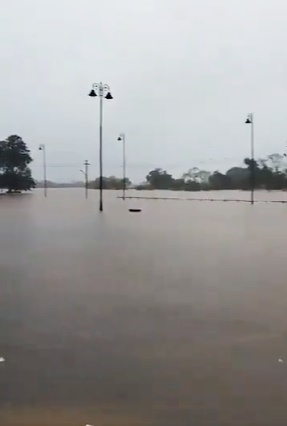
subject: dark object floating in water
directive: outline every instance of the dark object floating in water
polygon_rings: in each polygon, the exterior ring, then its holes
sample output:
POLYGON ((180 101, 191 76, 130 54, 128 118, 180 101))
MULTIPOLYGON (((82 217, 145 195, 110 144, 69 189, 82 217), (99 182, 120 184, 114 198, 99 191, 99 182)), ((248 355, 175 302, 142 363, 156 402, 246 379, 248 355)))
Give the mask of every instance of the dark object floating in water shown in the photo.
POLYGON ((131 208, 130 207, 129 212, 135 212, 135 213, 143 211, 139 208, 131 208))

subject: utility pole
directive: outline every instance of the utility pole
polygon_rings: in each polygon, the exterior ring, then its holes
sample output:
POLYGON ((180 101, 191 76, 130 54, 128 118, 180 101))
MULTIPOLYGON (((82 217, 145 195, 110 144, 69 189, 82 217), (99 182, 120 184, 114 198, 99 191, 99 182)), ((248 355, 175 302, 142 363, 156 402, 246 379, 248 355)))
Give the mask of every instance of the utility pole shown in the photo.
POLYGON ((82 170, 80 170, 83 174, 85 178, 85 198, 88 199, 88 184, 89 180, 88 173, 88 167, 90 166, 90 162, 89 164, 88 160, 85 160, 84 165, 84 171, 82 170))

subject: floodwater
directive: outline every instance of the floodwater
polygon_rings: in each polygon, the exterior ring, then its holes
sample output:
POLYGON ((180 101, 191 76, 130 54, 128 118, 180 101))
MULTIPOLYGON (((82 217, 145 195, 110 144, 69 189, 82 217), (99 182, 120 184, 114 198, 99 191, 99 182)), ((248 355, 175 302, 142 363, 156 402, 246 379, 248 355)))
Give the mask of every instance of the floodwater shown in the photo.
MULTIPOLYGON (((50 190, 46 200, 40 190, 30 195, 0 196, 0 353, 7 361, 0 364, 0 426, 81 426, 87 424, 109 426, 188 426, 280 426, 287 424, 287 205, 258 203, 253 206, 243 203, 136 200, 119 201, 115 192, 105 192, 105 212, 98 214, 97 193, 90 191, 90 200, 85 200, 83 190, 50 190), (128 212, 128 207, 142 207, 142 213, 134 214, 128 212)), ((285 193, 260 193, 260 199, 285 199, 285 193)), ((233 198, 248 197, 247 193, 237 193, 233 198)))

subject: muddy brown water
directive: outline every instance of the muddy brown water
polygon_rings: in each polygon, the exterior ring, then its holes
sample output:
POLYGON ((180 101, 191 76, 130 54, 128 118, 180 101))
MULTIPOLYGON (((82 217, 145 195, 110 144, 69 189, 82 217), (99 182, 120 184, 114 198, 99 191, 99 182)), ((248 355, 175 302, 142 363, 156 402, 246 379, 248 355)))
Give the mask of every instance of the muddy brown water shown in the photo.
MULTIPOLYGON (((252 207, 248 204, 207 202, 118 200, 115 192, 105 192, 105 212, 101 215, 97 212, 97 192, 90 192, 90 199, 85 202, 82 190, 50 190, 46 200, 40 190, 28 195, 0 196, 0 355, 7 360, 0 365, 0 426, 12 426, 153 425, 200 426, 243 425, 284 426, 287 421, 287 205, 259 203, 252 207), (142 207, 142 213, 130 214, 128 207, 142 207)), ((284 193, 259 193, 260 199, 284 199, 284 193)), ((249 196, 229 193, 235 198, 249 196)))

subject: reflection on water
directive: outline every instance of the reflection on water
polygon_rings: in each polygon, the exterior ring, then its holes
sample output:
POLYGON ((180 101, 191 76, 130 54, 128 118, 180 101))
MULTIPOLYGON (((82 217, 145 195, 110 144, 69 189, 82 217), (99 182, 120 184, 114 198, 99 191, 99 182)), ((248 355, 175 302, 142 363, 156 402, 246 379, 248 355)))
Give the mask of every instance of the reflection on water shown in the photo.
MULTIPOLYGON (((0 318, 0 356, 5 356, 6 362, 0 365, 0 426, 52 426, 93 424, 126 425, 284 425, 287 417, 286 393, 287 387, 285 363, 278 363, 278 358, 287 358, 286 305, 287 296, 286 279, 287 205, 277 204, 207 203, 178 201, 118 200, 113 192, 105 193, 105 211, 103 215, 98 214, 96 192, 86 201, 81 190, 51 190, 46 200, 40 191, 30 195, 0 198, 0 265, 1 277, 0 318), (132 206, 141 206, 142 214, 130 214, 127 209, 132 206)), ((259 193, 262 199, 284 197, 282 193, 259 193)))

